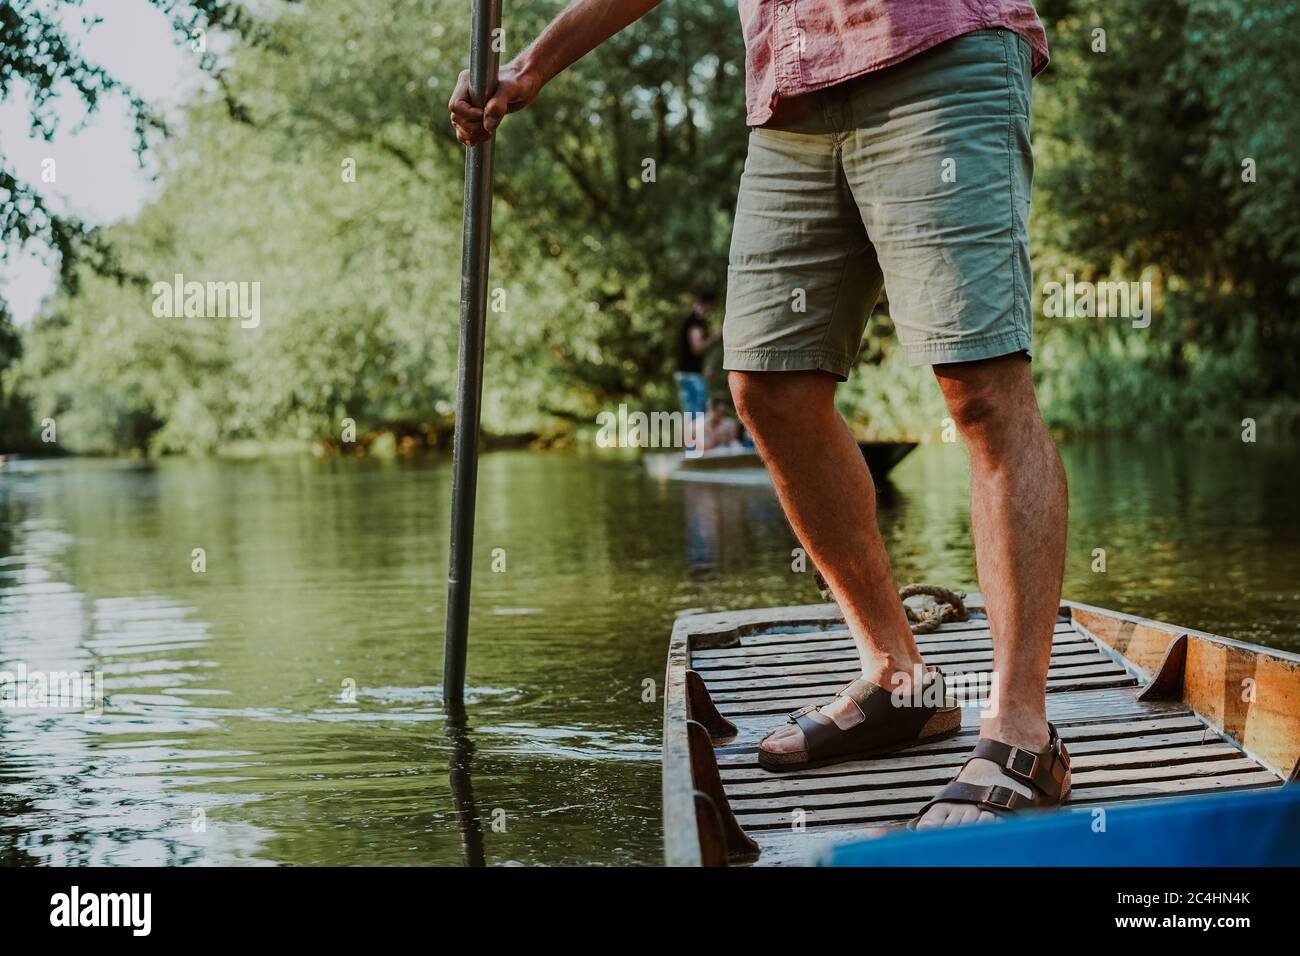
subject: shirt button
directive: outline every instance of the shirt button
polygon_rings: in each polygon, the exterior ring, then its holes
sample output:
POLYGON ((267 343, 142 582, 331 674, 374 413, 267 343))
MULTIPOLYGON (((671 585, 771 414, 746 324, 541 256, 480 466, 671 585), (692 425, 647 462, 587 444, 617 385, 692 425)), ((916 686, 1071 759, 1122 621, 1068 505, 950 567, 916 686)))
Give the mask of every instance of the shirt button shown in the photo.
POLYGON ((989 2, 984 5, 984 12, 985 16, 991 19, 997 16, 998 12, 998 8, 996 4, 989 2))

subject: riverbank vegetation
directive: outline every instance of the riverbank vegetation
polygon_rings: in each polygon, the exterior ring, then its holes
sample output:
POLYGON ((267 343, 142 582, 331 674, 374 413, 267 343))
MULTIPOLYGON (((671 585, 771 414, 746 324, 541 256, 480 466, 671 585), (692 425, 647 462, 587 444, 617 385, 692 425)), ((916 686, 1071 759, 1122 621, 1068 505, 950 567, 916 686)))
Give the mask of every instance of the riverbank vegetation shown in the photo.
MULTIPOLYGON (((260 4, 255 30, 241 19, 219 75, 155 149, 163 162, 159 192, 139 214, 96 235, 111 247, 117 269, 71 258, 67 283, 19 336, 0 323, 0 393, 9 448, 33 442, 41 421, 56 421, 61 449, 79 452, 201 453, 284 442, 330 450, 436 447, 452 416, 459 293, 462 151, 451 136, 444 107, 468 49, 464 6, 443 0, 413 0, 376 9, 344 0, 260 4), (252 329, 231 318, 156 316, 152 286, 180 274, 201 281, 260 283, 260 321, 252 329)), ((1294 370, 1300 362, 1300 210, 1299 3, 1229 0, 1152 4, 1138 0, 1042 0, 1053 63, 1034 83, 1035 368, 1048 421, 1061 432, 1141 428, 1233 430, 1245 417, 1295 427, 1294 370), (1047 283, 1135 283, 1150 316, 1071 317, 1043 308, 1047 283)), ((673 342, 693 288, 724 285, 732 208, 745 153, 742 47, 734 3, 665 0, 658 9, 554 81, 533 108, 506 120, 498 141, 484 425, 491 433, 562 441, 620 402, 643 408, 673 407, 673 342)), ((840 404, 858 430, 879 437, 936 435, 945 413, 929 373, 904 367, 882 304, 840 404)), ((506 8, 505 56, 519 49, 557 9, 553 2, 518 0, 506 8)))

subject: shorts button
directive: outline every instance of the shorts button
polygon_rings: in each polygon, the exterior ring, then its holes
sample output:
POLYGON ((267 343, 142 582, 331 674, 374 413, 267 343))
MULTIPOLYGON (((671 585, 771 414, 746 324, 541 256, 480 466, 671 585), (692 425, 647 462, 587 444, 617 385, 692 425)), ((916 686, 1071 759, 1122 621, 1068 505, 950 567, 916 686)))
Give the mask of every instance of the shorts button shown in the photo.
POLYGON ((788 8, 786 4, 781 4, 777 6, 776 11, 778 17, 783 17, 788 13, 788 8))

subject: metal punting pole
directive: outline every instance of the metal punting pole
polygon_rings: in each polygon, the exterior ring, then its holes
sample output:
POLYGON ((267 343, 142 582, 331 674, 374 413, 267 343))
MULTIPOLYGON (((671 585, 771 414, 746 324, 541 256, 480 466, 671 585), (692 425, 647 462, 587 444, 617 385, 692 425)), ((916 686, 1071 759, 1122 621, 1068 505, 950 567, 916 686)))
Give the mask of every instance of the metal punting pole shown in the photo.
MULTIPOLYGON (((466 150, 458 371, 453 464, 452 505, 444 659, 444 707, 457 710, 462 709, 470 597, 481 406, 491 214, 494 136, 466 150)), ((470 97, 475 106, 483 106, 496 81, 499 60, 495 40, 500 23, 501 0, 473 0, 471 18, 470 97)))

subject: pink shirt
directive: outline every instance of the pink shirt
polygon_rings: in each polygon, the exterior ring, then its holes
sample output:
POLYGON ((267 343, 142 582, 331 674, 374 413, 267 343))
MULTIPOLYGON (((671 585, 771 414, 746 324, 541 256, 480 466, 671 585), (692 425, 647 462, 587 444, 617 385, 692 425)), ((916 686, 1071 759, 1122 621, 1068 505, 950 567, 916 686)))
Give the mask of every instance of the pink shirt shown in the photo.
POLYGON ((755 127, 770 119, 776 100, 814 91, 871 71, 888 67, 952 38, 981 29, 1003 27, 1026 38, 1032 49, 1032 72, 1037 75, 1049 62, 1046 35, 1030 0, 738 0, 746 51, 747 123, 755 127))

